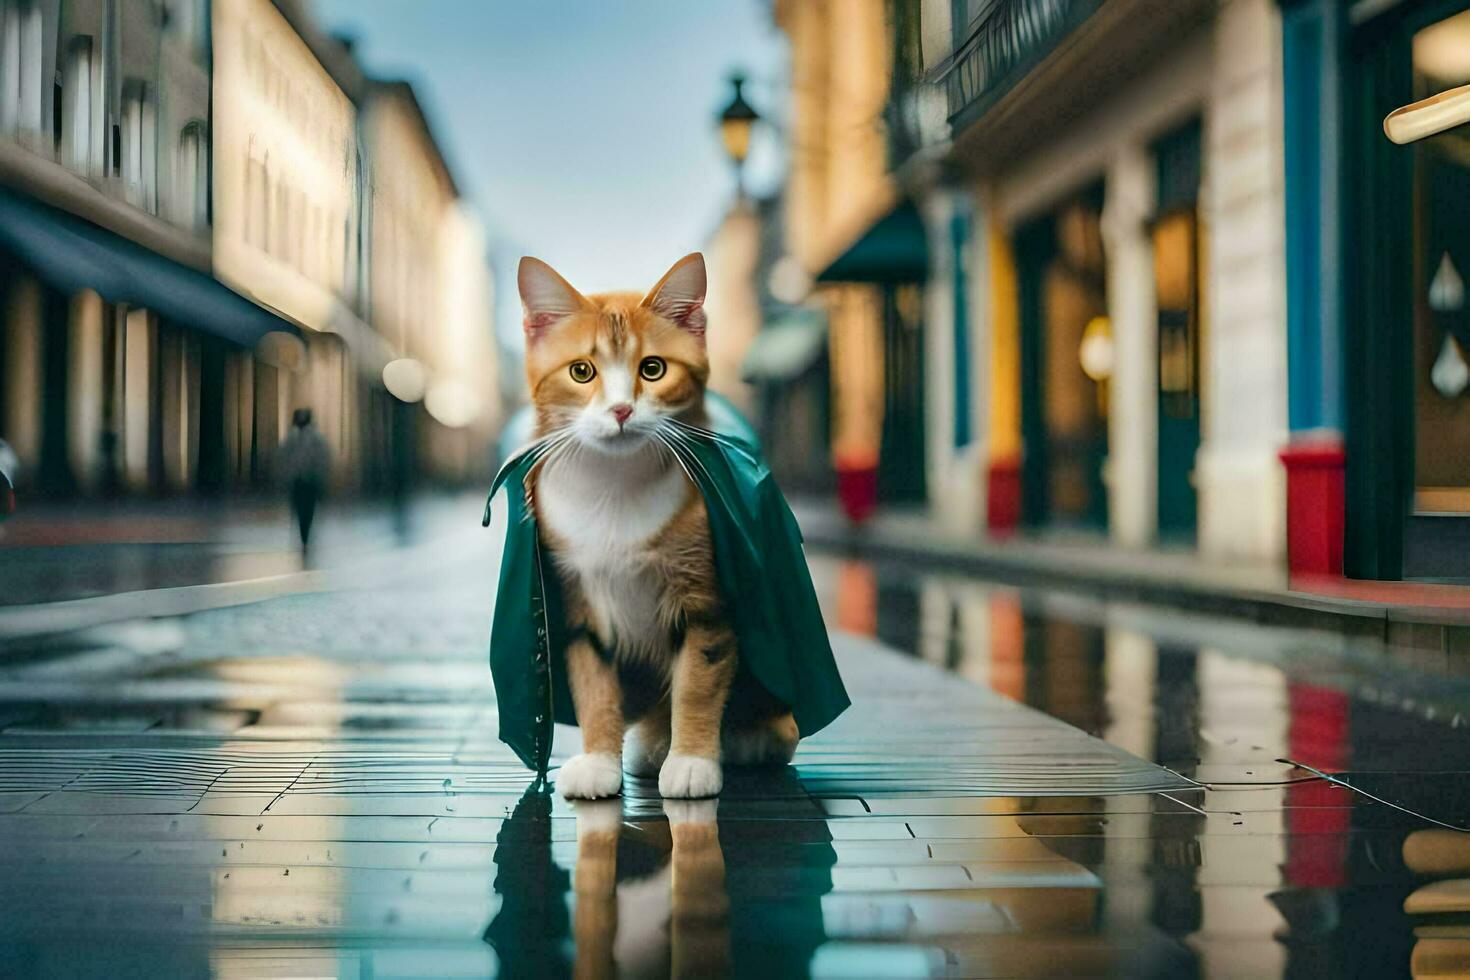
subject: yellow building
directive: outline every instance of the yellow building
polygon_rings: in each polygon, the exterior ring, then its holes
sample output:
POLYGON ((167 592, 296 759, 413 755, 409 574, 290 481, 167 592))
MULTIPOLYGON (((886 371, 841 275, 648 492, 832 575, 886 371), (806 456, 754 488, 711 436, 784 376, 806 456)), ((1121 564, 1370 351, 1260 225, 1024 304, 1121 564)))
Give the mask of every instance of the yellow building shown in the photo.
POLYGON ((339 483, 375 489, 391 483, 390 459, 442 478, 459 479, 484 471, 497 402, 483 234, 459 202, 459 194, 410 85, 366 79, 341 42, 322 36, 296 3, 285 0, 214 0, 216 150, 215 177, 215 269, 222 279, 263 305, 279 311, 304 329, 306 357, 290 371, 260 372, 237 383, 244 397, 253 398, 256 448, 277 446, 294 407, 310 407, 334 450, 339 483), (384 380, 407 378, 391 395, 384 380), (405 411, 393 405, 393 396, 414 406, 405 411))
MULTIPOLYGON (((789 39, 791 55, 790 160, 785 202, 787 252, 813 279, 828 268, 862 230, 895 205, 887 173, 887 135, 883 120, 888 96, 892 45, 885 0, 778 0, 774 9, 776 23, 789 39)), ((832 457, 841 479, 854 476, 869 482, 876 478, 885 414, 885 291, 870 285, 822 285, 811 299, 827 309, 829 327, 832 386, 832 457)))
POLYGON ((488 448, 498 421, 497 371, 492 322, 493 299, 484 232, 473 212, 462 202, 421 106, 408 82, 370 82, 360 125, 371 168, 368 183, 371 259, 369 269, 369 319, 398 356, 412 362, 419 372, 425 413, 417 419, 418 435, 427 453, 422 463, 430 475, 457 480, 482 472, 489 463, 488 448))
POLYGON ((293 5, 278 5, 268 0, 213 0, 214 91, 214 265, 217 276, 239 291, 304 328, 306 356, 290 370, 258 370, 233 376, 226 382, 242 401, 251 403, 257 468, 267 468, 296 407, 309 407, 332 448, 338 481, 354 484, 366 435, 358 427, 376 375, 391 355, 360 316, 366 254, 362 209, 363 155, 358 143, 356 106, 347 90, 361 87, 362 79, 338 45, 319 36, 293 5))

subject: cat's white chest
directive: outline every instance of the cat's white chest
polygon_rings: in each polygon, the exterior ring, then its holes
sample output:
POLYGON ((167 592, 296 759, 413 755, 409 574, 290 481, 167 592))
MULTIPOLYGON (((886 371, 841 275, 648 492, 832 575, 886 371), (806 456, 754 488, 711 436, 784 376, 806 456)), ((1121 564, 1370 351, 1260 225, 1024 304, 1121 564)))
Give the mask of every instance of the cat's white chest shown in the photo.
POLYGON ((538 514, 558 541, 557 561, 578 578, 598 631, 627 653, 650 654, 662 652, 668 641, 658 615, 664 584, 649 559, 647 544, 684 507, 690 487, 678 466, 650 470, 634 461, 582 458, 548 461, 537 482, 538 514))

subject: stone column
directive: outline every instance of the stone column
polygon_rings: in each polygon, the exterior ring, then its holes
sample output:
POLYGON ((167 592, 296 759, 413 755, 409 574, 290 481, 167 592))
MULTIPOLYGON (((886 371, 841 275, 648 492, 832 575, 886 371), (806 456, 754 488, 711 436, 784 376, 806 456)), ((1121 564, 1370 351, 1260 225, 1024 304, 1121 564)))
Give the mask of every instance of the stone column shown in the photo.
POLYGON ((1197 465, 1200 550, 1211 556, 1280 561, 1285 551, 1285 479, 1277 455, 1287 436, 1283 83, 1279 9, 1273 0, 1231 0, 1221 5, 1215 29, 1215 55, 1205 125, 1205 180, 1201 190, 1201 263, 1204 297, 1204 324, 1202 350, 1202 445, 1197 465))
POLYGON ((71 302, 69 322, 67 397, 70 403, 67 415, 69 460, 79 486, 84 490, 96 489, 101 476, 101 457, 105 393, 107 389, 104 383, 104 304, 98 293, 88 290, 76 295, 71 302))
POLYGON ((6 356, 4 366, 5 374, 3 387, 5 402, 0 435, 8 441, 21 462, 21 481, 30 483, 39 464, 41 441, 41 287, 34 279, 23 277, 14 280, 4 304, 2 325, 6 356))
POLYGON ((1114 365, 1109 392, 1109 453, 1105 475, 1108 487, 1109 525, 1113 540, 1126 547, 1144 547, 1153 541, 1156 532, 1157 472, 1157 315, 1152 242, 1145 224, 1153 214, 1156 197, 1154 160, 1143 146, 1129 145, 1121 147, 1109 163, 1106 180, 1107 195, 1101 224, 1106 246, 1108 311, 1114 342, 1114 365))

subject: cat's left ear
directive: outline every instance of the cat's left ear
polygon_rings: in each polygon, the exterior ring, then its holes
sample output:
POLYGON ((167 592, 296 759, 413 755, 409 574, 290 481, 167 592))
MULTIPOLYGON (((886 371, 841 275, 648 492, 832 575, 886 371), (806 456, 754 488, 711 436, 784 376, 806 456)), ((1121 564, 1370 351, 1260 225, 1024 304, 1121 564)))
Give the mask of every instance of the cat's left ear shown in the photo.
POLYGON ((694 252, 678 260, 643 299, 641 305, 698 337, 705 336, 706 318, 703 307, 707 286, 705 263, 702 254, 694 252))
POLYGON ((587 300, 548 264, 531 256, 523 256, 518 267, 518 285, 524 312, 523 325, 528 341, 536 341, 553 326, 568 317, 588 309, 590 305, 587 300))

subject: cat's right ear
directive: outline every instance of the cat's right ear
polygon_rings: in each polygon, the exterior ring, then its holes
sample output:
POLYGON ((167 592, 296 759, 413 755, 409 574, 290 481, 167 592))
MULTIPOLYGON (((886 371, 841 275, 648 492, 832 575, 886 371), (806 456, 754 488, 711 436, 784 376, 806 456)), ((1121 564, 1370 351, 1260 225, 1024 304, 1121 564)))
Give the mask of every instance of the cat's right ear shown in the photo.
POLYGON ((523 324, 528 342, 534 342, 546 333, 548 329, 565 318, 589 308, 589 302, 547 263, 526 255, 520 261, 518 271, 518 286, 523 308, 523 324))

